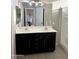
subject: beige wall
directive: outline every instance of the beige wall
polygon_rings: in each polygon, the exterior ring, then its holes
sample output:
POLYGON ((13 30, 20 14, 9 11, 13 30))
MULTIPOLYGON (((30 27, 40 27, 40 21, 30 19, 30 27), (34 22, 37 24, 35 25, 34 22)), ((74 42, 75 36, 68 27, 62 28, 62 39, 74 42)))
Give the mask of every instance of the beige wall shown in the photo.
POLYGON ((15 53, 16 53, 15 50, 15 32, 16 20, 16 13, 15 15, 16 10, 15 12, 16 8, 15 10, 16 0, 12 0, 11 3, 12 1, 11 8, 11 55, 12 59, 14 59, 15 53))
POLYGON ((63 46, 67 49, 68 49, 68 8, 66 7, 67 8, 63 8, 62 11, 62 20, 61 33, 61 41, 60 41, 63 46))
POLYGON ((62 11, 59 9, 55 10, 53 10, 52 15, 52 24, 53 28, 57 30, 56 39, 56 44, 58 44, 60 39, 60 24, 61 18, 60 20, 61 14, 60 12, 62 11))
POLYGON ((51 25, 52 15, 52 4, 46 4, 44 10, 45 8, 44 15, 44 25, 50 26, 51 25))

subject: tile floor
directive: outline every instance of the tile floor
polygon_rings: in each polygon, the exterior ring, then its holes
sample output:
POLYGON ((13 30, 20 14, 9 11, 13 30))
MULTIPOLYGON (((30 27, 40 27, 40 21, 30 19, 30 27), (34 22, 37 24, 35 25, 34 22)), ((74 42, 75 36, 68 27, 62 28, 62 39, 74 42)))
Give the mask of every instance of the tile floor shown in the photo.
POLYGON ((49 52, 45 53, 35 54, 23 56, 17 56, 16 59, 68 59, 68 55, 66 54, 62 48, 58 47, 55 48, 57 49, 53 52, 49 52))

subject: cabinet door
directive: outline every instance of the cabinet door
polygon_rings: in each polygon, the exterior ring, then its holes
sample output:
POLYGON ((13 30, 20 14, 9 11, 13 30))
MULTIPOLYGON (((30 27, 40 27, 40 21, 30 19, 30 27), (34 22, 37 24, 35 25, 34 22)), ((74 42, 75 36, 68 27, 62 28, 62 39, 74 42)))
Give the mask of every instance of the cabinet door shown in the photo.
POLYGON ((16 38, 16 54, 22 55, 20 54, 25 54, 25 42, 21 35, 18 35, 17 33, 16 38))
POLYGON ((33 45, 34 41, 34 34, 30 33, 32 34, 26 34, 25 41, 25 47, 26 45, 25 50, 26 54, 28 54, 32 53, 33 48, 31 46, 33 45))
POLYGON ((55 42, 56 34, 54 33, 50 33, 46 34, 46 37, 44 37, 44 42, 46 52, 47 51, 51 51, 55 49, 55 42))
POLYGON ((27 35, 24 39, 25 43, 24 41, 25 45, 25 49, 24 47, 25 51, 25 55, 26 54, 30 51, 30 41, 28 36, 27 35))

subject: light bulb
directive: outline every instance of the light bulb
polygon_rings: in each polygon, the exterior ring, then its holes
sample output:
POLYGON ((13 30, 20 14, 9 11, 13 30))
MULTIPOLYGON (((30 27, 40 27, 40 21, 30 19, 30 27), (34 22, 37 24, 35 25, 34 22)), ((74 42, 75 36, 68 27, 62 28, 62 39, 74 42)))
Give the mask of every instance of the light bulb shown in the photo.
POLYGON ((43 2, 37 2, 41 4, 43 2))
POLYGON ((37 1, 35 5, 38 6, 38 2, 37 1))
POLYGON ((28 1, 24 1, 28 3, 30 2, 28 1))
POLYGON ((32 6, 32 3, 30 1, 29 5, 32 6))

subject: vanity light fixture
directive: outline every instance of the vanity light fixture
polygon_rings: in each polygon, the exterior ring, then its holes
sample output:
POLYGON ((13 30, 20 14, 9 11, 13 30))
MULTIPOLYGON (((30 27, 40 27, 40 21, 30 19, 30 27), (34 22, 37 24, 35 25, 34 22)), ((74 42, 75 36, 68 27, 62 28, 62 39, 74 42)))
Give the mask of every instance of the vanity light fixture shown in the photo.
POLYGON ((32 2, 29 2, 30 7, 31 6, 36 3, 35 1, 30 1, 32 2))
POLYGON ((24 1, 28 3, 30 2, 28 1, 24 1))
POLYGON ((43 2, 38 2, 40 4, 43 2))
POLYGON ((45 5, 41 2, 41 1, 37 3, 41 6, 45 5))
POLYGON ((29 5, 32 6, 32 4, 33 3, 29 2, 29 5))
POLYGON ((35 5, 38 6, 38 2, 36 2, 35 5))
POLYGON ((35 3, 35 1, 31 1, 31 3, 35 3))
POLYGON ((41 2, 29 1, 31 2, 27 1, 31 7, 34 3, 35 6, 42 6, 45 5, 41 2))

